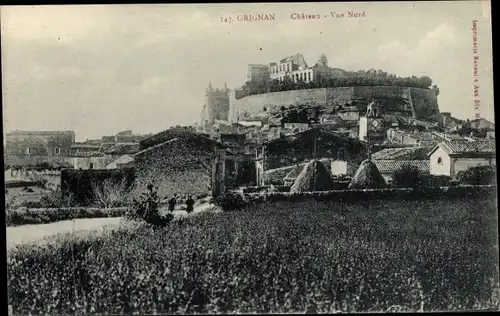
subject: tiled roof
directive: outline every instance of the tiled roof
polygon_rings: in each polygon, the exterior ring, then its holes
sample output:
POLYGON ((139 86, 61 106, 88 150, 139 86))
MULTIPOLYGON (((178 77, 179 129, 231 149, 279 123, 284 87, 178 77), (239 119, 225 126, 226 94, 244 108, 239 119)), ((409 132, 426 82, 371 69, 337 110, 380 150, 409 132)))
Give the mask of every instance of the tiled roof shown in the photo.
POLYGON ((72 148, 100 148, 101 144, 97 144, 83 143, 73 143, 69 146, 72 148))
POLYGON ((372 160, 375 164, 380 172, 384 174, 392 173, 397 170, 401 169, 402 167, 407 165, 417 167, 421 172, 428 173, 430 169, 430 160, 372 160))
POLYGON ((118 154, 116 155, 132 154, 138 152, 140 147, 139 143, 117 143, 110 148, 105 151, 108 154, 118 154))
POLYGON ((450 154, 472 153, 476 152, 483 153, 495 153, 496 151, 495 144, 495 140, 480 140, 476 141, 460 140, 453 140, 451 141, 447 141, 443 143, 449 150, 450 154))
POLYGON ((171 139, 162 143, 157 144, 142 150, 134 154, 133 156, 140 156, 146 153, 147 153, 151 152, 168 144, 174 144, 178 142, 179 140, 179 138, 175 138, 171 139))
POLYGON ((111 148, 116 144, 112 143, 103 143, 100 148, 101 153, 102 152, 105 152, 111 148))
POLYGON ((387 148, 372 154, 372 160, 415 160, 419 158, 424 159, 426 155, 430 150, 432 148, 420 147, 407 147, 405 148, 387 148))
POLYGON ((136 161, 131 156, 125 155, 124 156, 120 156, 120 157, 113 161, 113 163, 120 164, 125 164, 130 163, 136 161))
POLYGON ((190 140, 180 139, 182 138, 175 138, 171 139, 159 144, 149 147, 138 152, 132 155, 132 157, 140 157, 146 154, 146 155, 152 152, 154 152, 163 148, 174 145, 178 143, 188 144, 188 147, 194 147, 198 150, 200 151, 196 154, 200 154, 200 152, 201 152, 207 155, 211 155, 212 153, 210 150, 205 147, 199 145, 194 143, 191 143, 190 140))
POLYGON ((304 68, 308 68, 307 64, 302 54, 296 54, 292 56, 289 56, 280 60, 280 63, 283 63, 291 61, 294 64, 304 68))

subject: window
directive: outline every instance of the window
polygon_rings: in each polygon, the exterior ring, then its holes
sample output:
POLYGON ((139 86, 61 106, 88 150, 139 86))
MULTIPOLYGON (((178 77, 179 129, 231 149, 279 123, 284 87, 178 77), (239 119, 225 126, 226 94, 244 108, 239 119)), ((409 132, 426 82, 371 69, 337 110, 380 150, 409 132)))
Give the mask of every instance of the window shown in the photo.
POLYGON ((61 153, 61 148, 57 147, 59 148, 54 148, 54 152, 57 156, 58 155, 61 153))
POLYGON ((94 165, 93 163, 89 163, 89 169, 93 169, 94 165))
POLYGON ((26 154, 29 155, 31 153, 30 148, 26 148, 26 154))
POLYGON ((443 161, 441 157, 438 157, 437 162, 440 166, 441 165, 443 164, 443 161))

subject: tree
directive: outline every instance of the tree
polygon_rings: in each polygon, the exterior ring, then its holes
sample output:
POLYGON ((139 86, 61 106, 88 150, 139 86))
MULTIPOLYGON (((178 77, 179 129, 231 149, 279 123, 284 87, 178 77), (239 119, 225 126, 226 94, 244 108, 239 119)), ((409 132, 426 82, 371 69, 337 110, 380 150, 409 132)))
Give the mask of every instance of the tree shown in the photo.
POLYGON ((422 176, 420 170, 416 166, 408 165, 403 165, 400 169, 396 170, 393 174, 393 182, 397 187, 406 188, 414 188, 420 186, 422 183, 422 176))
POLYGON ((462 171, 457 174, 457 179, 460 183, 472 185, 488 185, 496 183, 496 171, 494 167, 488 166, 480 166, 474 167, 469 169, 465 171, 462 171))
POLYGON ((418 85, 422 88, 429 88, 432 84, 432 79, 430 77, 426 76, 421 76, 418 81, 418 85))

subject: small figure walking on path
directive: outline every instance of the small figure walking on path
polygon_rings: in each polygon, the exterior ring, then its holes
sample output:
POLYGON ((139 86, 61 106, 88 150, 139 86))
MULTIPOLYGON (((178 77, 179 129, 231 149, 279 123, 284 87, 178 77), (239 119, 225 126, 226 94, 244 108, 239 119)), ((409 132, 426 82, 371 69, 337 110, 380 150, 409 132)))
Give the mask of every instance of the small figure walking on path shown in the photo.
POLYGON ((168 208, 170 212, 173 212, 176 204, 176 195, 174 195, 168 202, 168 208))
POLYGON ((193 209, 194 203, 194 201, 190 195, 188 195, 188 197, 186 201, 186 206, 187 206, 186 210, 188 214, 189 213, 193 212, 194 208, 193 209))

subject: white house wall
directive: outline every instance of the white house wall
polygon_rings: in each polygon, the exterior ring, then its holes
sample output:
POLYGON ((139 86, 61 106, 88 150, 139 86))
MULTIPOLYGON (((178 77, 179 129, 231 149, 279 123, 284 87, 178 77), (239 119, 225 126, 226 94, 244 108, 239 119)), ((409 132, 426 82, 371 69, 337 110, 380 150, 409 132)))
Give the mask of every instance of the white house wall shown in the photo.
POLYGON ((106 157, 75 157, 74 160, 74 169, 79 169, 86 170, 90 169, 90 163, 94 164, 92 169, 106 169, 106 165, 113 161, 114 159, 106 157))
POLYGON ((430 159, 430 174, 435 175, 444 175, 451 176, 451 159, 446 151, 441 148, 438 148, 435 152, 431 154, 430 159), (438 163, 438 158, 442 158, 442 163, 438 163))
POLYGON ((348 173, 348 165, 346 161, 336 160, 331 162, 331 171, 333 175, 347 175, 348 173))
POLYGON ((366 140, 367 134, 368 134, 367 125, 367 118, 365 117, 361 117, 359 123, 359 139, 362 140, 366 140))

